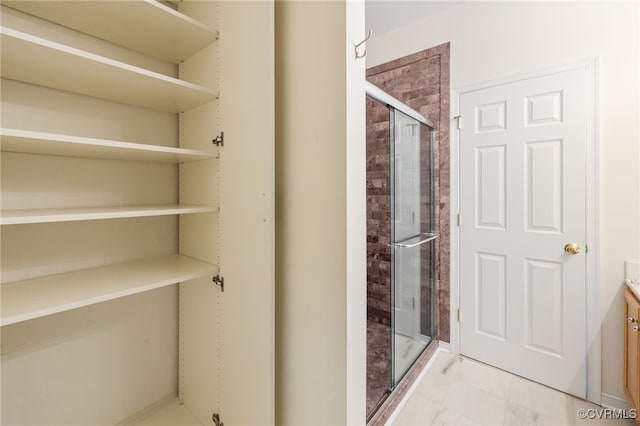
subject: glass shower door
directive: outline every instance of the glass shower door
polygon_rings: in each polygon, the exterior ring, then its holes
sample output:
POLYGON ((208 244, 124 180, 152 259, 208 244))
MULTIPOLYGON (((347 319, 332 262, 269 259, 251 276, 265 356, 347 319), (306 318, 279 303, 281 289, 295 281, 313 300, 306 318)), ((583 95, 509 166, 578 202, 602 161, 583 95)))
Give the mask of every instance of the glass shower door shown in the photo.
POLYGON ((396 385, 419 356, 433 337, 434 322, 433 277, 434 241, 436 237, 432 230, 434 208, 433 201, 433 181, 432 134, 431 129, 417 120, 393 108, 391 114, 393 138, 390 142, 391 212, 391 248, 392 310, 393 380, 396 385))
POLYGON ((367 81, 367 231, 367 420, 371 420, 430 342, 435 339, 435 236, 432 232, 437 228, 435 217, 435 191, 434 134, 433 127, 425 117, 367 81))

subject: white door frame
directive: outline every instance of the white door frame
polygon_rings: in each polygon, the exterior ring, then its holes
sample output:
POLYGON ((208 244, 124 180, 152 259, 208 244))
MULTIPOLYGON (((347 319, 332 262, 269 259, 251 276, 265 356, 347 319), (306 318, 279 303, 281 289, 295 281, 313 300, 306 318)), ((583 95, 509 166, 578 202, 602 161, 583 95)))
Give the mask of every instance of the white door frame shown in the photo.
MULTIPOLYGON (((598 216, 599 194, 598 163, 599 147, 598 108, 598 58, 589 58, 581 61, 560 65, 453 89, 451 93, 452 118, 450 136, 451 143, 450 148, 451 166, 450 170, 451 194, 451 215, 450 219, 451 233, 450 306, 450 341, 451 353, 460 354, 460 343, 458 315, 459 303, 459 232, 458 223, 459 201, 459 133, 455 118, 459 113, 459 99, 462 94, 494 86, 579 68, 586 68, 588 84, 587 128, 586 201, 586 238, 588 253, 586 260, 587 297, 585 321, 587 341, 585 341, 587 357, 587 400, 600 404, 602 399, 601 388, 601 315, 598 302, 599 282, 599 237, 598 216)), ((469 120, 461 125, 468 125, 469 120)))

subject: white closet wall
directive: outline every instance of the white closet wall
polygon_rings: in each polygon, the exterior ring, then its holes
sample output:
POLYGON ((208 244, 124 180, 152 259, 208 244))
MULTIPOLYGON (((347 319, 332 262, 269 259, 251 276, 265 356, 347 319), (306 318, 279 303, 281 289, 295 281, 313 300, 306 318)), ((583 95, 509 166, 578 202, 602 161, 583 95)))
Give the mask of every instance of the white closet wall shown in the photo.
POLYGON ((183 2, 173 8, 157 1, 116 2, 2 2, 1 218, 2 424, 114 424, 118 423, 213 424, 212 413, 218 413, 225 424, 261 424, 273 422, 273 6, 270 2, 231 4, 212 2, 183 2), (225 279, 224 290, 211 279, 219 274, 225 279), (211 143, 224 131, 224 145, 211 143), (245 57, 250 48, 260 50, 259 55, 245 57), (252 342, 260 343, 260 353, 254 350, 252 342), (246 405, 258 407, 247 413, 246 405))

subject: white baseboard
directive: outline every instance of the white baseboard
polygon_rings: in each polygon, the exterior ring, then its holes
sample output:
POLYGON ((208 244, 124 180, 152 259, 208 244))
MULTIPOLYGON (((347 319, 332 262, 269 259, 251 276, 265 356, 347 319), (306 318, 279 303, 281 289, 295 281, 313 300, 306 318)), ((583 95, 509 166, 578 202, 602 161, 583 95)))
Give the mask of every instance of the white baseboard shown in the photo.
POLYGON ((602 393, 602 398, 601 405, 606 408, 622 409, 627 410, 631 408, 625 399, 614 396, 608 394, 602 393))
POLYGON ((438 348, 446 352, 451 353, 451 347, 450 343, 442 341, 437 342, 439 343, 438 348))

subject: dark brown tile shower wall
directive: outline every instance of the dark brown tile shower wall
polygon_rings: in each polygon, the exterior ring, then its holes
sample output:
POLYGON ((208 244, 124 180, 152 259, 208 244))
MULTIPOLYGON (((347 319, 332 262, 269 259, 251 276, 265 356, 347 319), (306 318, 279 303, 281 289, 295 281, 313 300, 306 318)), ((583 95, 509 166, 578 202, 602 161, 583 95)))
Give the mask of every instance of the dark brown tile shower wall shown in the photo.
POLYGON ((390 131, 389 110, 376 102, 367 99, 366 109, 367 115, 367 145, 366 149, 367 159, 366 172, 367 197, 367 319, 390 327, 391 321, 390 307, 391 299, 390 285, 391 281, 391 254, 389 245, 391 228, 390 220, 389 151, 390 147, 389 142, 390 131))
MULTIPOLYGON (((436 132, 436 198, 439 202, 435 215, 439 236, 436 249, 437 339, 448 342, 450 337, 449 280, 450 231, 449 226, 450 209, 449 152, 449 100, 450 94, 449 71, 449 42, 369 69, 367 69, 367 80, 419 112, 433 122, 436 132)), ((367 127, 367 196, 368 200, 367 223, 368 230, 380 225, 384 214, 390 215, 388 201, 388 128, 386 147, 382 147, 381 137, 367 127), (386 167, 386 188, 384 188, 378 167, 386 167), (386 192, 386 207, 382 197, 377 197, 376 192, 386 192), (385 148, 386 160, 380 158, 381 148, 385 148), (378 165, 376 161, 386 161, 386 164, 378 165)), ((390 280, 390 256, 382 255, 382 245, 389 243, 389 234, 368 235, 368 318, 384 324, 390 316, 389 283, 380 278, 383 271, 390 280)), ((374 104, 367 101, 367 115, 374 104)))

